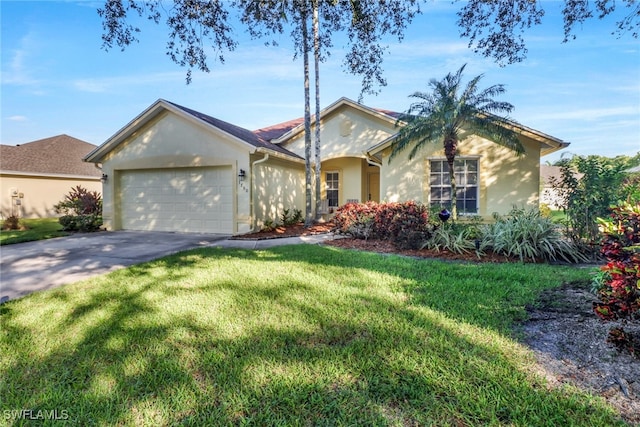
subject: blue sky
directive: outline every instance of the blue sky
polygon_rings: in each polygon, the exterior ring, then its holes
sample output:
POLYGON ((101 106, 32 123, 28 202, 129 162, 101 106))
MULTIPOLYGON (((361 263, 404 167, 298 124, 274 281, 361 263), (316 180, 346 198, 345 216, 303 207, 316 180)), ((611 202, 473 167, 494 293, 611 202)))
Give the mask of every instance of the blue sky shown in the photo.
MULTIPOLYGON (((171 62, 165 53, 166 27, 143 23, 140 41, 123 52, 116 48, 107 52, 101 49, 102 25, 95 9, 103 2, 81 1, 54 2, 6 1, 0 3, 1 25, 1 85, 0 136, 2 144, 15 145, 64 133, 95 144, 101 144, 156 100, 163 98, 249 129, 255 129, 302 116, 303 112, 302 60, 293 61, 293 51, 287 36, 281 36, 279 47, 265 47, 263 41, 252 41, 239 24, 235 29, 240 45, 235 51, 225 54, 225 64, 212 63, 210 74, 194 72, 192 84, 185 85, 186 70, 171 62)), ((542 161, 555 161, 563 154, 635 155, 640 149, 640 41, 627 34, 619 38, 610 34, 615 29, 615 17, 591 21, 576 30, 577 39, 564 44, 560 16, 561 2, 545 2, 546 15, 542 25, 526 33, 529 52, 525 62, 501 67, 467 48, 467 40, 459 37, 455 13, 461 5, 443 1, 427 2, 422 14, 409 27, 401 44, 394 39, 385 40, 390 49, 383 64, 388 85, 376 96, 366 95, 363 102, 368 106, 404 112, 410 105, 410 93, 427 90, 428 79, 441 77, 467 63, 466 79, 484 73, 483 86, 501 83, 508 89, 502 99, 516 106, 510 117, 522 124, 572 143, 567 150, 545 157, 542 161)), ((337 39, 331 57, 321 67, 321 106, 325 107, 343 95, 357 101, 360 91, 360 79, 345 73, 342 68, 343 44, 337 39)))

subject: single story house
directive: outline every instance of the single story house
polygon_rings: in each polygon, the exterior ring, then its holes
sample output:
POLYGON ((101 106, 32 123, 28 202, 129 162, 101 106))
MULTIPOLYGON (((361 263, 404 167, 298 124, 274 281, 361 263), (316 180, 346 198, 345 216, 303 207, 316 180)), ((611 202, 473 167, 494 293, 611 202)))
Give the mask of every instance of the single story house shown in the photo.
MULTIPOLYGON (((254 131, 248 130, 165 100, 159 99, 86 157, 85 161, 100 164, 106 179, 103 185, 103 218, 106 229, 152 230, 241 234, 259 229, 266 220, 277 220, 285 209, 297 208, 303 211, 305 206, 304 125, 301 118, 254 131)), ((437 145, 425 148, 411 161, 404 152, 389 162, 390 146, 397 131, 397 113, 368 107, 342 97, 322 111, 320 120, 321 152, 322 206, 329 212, 350 201, 400 201, 413 200, 426 203, 446 203, 448 197, 446 167, 443 149, 437 145)), ((527 153, 520 157, 490 141, 469 134, 461 144, 457 163, 459 196, 465 212, 490 218, 493 212, 506 213, 515 205, 538 207, 540 172, 540 157, 569 145, 558 139, 515 123, 505 123, 518 132, 527 153)))
POLYGON ((23 218, 39 218, 56 216, 54 208, 72 188, 79 185, 91 191, 102 192, 101 178, 102 172, 93 165, 83 162, 83 157, 97 147, 95 145, 64 134, 14 146, 8 145, 0 145, 0 212, 3 219, 13 214, 23 218))

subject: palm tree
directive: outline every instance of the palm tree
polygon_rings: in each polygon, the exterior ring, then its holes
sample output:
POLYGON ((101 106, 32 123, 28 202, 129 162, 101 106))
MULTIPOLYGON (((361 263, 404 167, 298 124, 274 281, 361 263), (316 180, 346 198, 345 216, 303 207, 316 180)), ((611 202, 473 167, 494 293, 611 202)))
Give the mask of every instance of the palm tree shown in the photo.
POLYGON ((393 143, 389 162, 400 152, 410 147, 409 159, 413 159, 420 148, 431 143, 442 143, 449 168, 449 174, 451 186, 451 217, 457 219, 457 200, 454 164, 462 132, 478 135, 510 149, 518 155, 524 154, 524 148, 513 130, 504 126, 506 119, 497 114, 511 112, 514 107, 511 103, 497 101, 493 98, 505 92, 504 85, 497 85, 481 90, 477 87, 483 75, 476 76, 463 89, 461 80, 466 63, 454 74, 449 73, 441 80, 431 79, 429 85, 432 93, 416 92, 409 97, 419 99, 398 119, 398 126, 401 121, 406 123, 398 133, 393 143))

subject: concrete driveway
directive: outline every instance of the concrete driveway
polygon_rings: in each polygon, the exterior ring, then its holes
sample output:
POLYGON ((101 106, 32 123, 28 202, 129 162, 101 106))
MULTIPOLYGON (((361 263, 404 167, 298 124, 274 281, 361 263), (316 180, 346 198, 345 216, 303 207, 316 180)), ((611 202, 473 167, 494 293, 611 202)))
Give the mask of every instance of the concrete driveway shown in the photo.
POLYGON ((64 284, 73 282, 135 264, 151 260, 177 252, 193 248, 211 246, 227 239, 227 235, 120 231, 71 235, 72 236, 4 246, 0 247, 0 303, 26 295, 35 291, 48 289, 64 284))

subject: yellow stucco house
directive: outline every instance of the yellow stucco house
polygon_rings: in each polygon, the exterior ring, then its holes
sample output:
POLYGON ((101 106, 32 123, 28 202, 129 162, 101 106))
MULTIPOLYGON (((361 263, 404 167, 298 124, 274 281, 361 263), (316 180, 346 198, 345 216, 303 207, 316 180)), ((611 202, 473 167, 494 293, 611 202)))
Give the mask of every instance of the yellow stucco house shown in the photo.
POLYGON ((81 186, 91 191, 102 192, 101 171, 92 165, 82 161, 83 157, 97 147, 92 144, 64 134, 13 146, 0 144, 0 215, 4 218, 14 215, 24 218, 37 218, 52 217, 57 215, 54 208, 73 187, 81 186))
MULTIPOLYGON (((305 201, 304 154, 304 126, 301 118, 258 130, 251 131, 162 99, 157 101, 101 145, 86 156, 85 161, 98 164, 107 178, 103 185, 103 219, 107 229, 152 230, 241 234, 259 229, 265 220, 277 220, 285 209, 297 208, 304 211, 305 201)), ((438 146, 426 148, 411 161, 403 153, 389 162, 390 145, 397 130, 397 113, 370 108, 342 97, 322 111, 320 123, 321 142, 322 206, 329 212, 350 201, 400 201, 413 200, 426 203, 446 203, 448 187, 443 167, 444 153, 438 146)), ((463 197, 458 196, 466 212, 489 218, 493 212, 506 213, 514 206, 538 206, 540 157, 566 147, 566 142, 514 123, 509 123, 519 134, 526 151, 524 156, 518 157, 494 143, 471 135, 460 144, 458 187, 463 197)))

